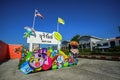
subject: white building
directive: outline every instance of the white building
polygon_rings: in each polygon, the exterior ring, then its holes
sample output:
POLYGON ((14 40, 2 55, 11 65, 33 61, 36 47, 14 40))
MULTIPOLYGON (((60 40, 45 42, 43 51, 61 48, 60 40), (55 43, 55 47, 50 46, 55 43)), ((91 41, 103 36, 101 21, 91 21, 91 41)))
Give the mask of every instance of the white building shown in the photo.
POLYGON ((95 43, 98 45, 96 47, 100 49, 102 49, 102 51, 104 51, 111 47, 120 46, 120 37, 118 38, 114 38, 108 39, 104 39, 95 43))
POLYGON ((94 50, 92 49, 96 47, 96 42, 103 40, 101 38, 93 37, 95 36, 83 35, 85 36, 81 36, 80 39, 79 44, 82 49, 85 48, 90 48, 91 52, 92 51, 94 50))
MULTIPOLYGON (((120 46, 120 37, 113 38, 109 39, 104 39, 93 36, 85 35, 83 36, 81 36, 79 41, 79 45, 82 50, 85 49, 91 49, 89 50, 93 51, 93 49, 98 48, 104 52, 105 51, 106 51, 111 47, 120 46)), ((62 48, 63 46, 66 50, 67 49, 70 41, 63 41, 62 44, 62 48)))

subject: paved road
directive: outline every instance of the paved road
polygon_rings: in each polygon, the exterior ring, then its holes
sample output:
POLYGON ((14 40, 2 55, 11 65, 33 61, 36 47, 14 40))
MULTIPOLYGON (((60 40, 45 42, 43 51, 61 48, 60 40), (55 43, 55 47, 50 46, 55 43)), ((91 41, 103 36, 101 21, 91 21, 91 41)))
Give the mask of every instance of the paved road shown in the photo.
POLYGON ((10 60, 1 64, 0 67, 0 80, 120 80, 120 61, 114 61, 100 60, 86 59, 81 58, 80 57, 79 62, 77 66, 75 66, 65 68, 61 68, 61 69, 45 71, 34 73, 26 75, 19 70, 18 71, 17 66, 19 62, 19 60, 15 59, 17 60, 10 60))

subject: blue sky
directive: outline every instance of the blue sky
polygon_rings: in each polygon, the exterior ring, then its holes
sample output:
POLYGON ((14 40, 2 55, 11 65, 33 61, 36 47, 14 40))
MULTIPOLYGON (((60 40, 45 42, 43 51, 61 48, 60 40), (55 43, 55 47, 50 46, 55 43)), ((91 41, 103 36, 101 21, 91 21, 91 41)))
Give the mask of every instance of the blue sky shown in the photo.
POLYGON ((112 38, 118 36, 120 36, 120 32, 118 31, 118 27, 120 24, 120 0, 0 0, 0 40, 2 40, 10 44, 22 43, 26 43, 26 39, 24 37, 23 39, 24 33, 25 31, 24 26, 27 26, 32 27, 32 25, 34 14, 34 10, 37 9, 40 13, 44 15, 44 20, 42 20, 38 17, 36 18, 35 25, 35 30, 44 32, 48 32, 53 33, 51 32, 56 31, 57 23, 57 18, 60 17, 65 20, 65 25, 59 25, 60 33, 62 34, 63 38, 63 40, 70 40, 74 35, 78 34, 82 36, 83 35, 90 35, 102 38, 112 38))

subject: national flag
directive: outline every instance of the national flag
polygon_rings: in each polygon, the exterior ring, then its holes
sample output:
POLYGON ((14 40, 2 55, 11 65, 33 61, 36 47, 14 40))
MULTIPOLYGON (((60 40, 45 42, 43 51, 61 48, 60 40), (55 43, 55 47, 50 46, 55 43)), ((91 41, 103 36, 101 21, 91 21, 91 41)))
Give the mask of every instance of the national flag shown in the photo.
POLYGON ((39 10, 35 10, 35 17, 39 16, 40 17, 42 18, 40 19, 44 19, 44 16, 37 11, 39 10))
POLYGON ((60 23, 64 25, 65 23, 65 21, 61 18, 58 17, 58 23, 60 23))

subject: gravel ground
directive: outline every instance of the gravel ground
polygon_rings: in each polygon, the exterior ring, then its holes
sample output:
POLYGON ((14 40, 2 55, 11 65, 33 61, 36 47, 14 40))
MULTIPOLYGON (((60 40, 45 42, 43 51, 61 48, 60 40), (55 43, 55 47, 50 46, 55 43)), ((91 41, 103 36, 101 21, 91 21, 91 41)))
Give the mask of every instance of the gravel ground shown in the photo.
POLYGON ((19 70, 18 71, 18 66, 17 66, 19 62, 19 60, 18 59, 12 60, 10 60, 1 64, 0 67, 0 80, 120 80, 120 61, 111 61, 103 60, 87 59, 79 58, 79 62, 78 65, 65 68, 61 68, 61 69, 45 71, 34 73, 29 74, 25 75, 24 73, 19 70))

